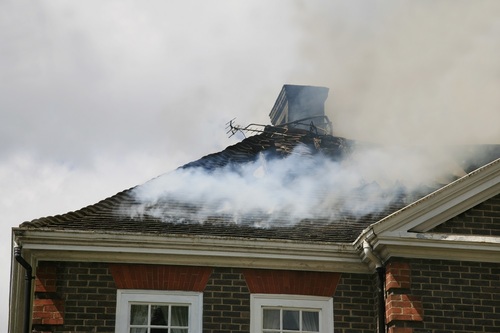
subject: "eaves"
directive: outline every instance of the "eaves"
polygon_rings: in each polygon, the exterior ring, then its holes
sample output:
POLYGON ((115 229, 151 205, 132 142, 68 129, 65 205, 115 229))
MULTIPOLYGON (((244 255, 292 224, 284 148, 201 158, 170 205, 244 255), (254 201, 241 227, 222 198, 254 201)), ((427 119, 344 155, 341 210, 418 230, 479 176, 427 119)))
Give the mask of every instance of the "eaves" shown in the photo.
POLYGON ((200 265, 210 266, 259 268, 362 273, 369 272, 368 266, 362 262, 358 252, 351 243, 320 243, 285 240, 274 240, 207 236, 135 234, 130 233, 51 230, 32 230, 20 228, 13 228, 14 238, 17 244, 23 247, 23 252, 32 257, 35 262, 40 260, 59 261, 80 261, 119 262, 153 264, 200 265))
POLYGON ((500 263, 500 237, 490 236, 461 235, 428 233, 409 233, 393 235, 387 234, 378 237, 373 246, 378 252, 380 256, 387 259, 394 256, 411 258, 434 259, 500 263))

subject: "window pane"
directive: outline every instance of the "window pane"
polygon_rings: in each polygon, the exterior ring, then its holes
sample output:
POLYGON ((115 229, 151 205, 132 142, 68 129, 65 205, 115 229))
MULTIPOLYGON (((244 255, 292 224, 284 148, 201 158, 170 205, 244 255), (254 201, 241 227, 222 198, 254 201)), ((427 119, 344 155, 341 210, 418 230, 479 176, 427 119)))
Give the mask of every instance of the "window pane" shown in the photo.
POLYGON ((302 314, 303 325, 303 329, 304 331, 313 332, 319 332, 319 312, 314 312, 304 311, 302 314))
POLYGON ((131 309, 130 324, 135 325, 147 325, 148 313, 148 305, 131 304, 131 309))
POLYGON ((151 325, 162 325, 167 326, 168 324, 168 310, 169 306, 168 305, 164 306, 156 305, 152 305, 151 308, 151 325))
POLYGON ((283 310, 283 329, 286 330, 299 330, 299 311, 285 310, 283 310))
POLYGON ((172 310, 171 317, 172 315, 171 322, 171 326, 176 326, 187 327, 188 325, 189 310, 188 306, 172 306, 172 310))
POLYGON ((276 309, 264 309, 263 312, 263 328, 266 329, 280 329, 280 310, 276 309))

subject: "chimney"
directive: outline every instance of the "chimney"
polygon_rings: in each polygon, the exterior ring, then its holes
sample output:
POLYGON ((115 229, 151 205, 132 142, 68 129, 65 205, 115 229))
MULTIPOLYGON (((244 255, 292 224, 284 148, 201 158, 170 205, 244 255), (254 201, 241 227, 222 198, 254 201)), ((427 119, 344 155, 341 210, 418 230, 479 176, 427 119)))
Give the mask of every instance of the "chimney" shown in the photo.
POLYGON ((276 126, 285 125, 291 127, 309 130, 316 127, 324 132, 329 132, 329 122, 325 115, 324 108, 324 104, 328 95, 329 88, 324 87, 293 85, 284 85, 269 115, 271 119, 271 123, 276 126))

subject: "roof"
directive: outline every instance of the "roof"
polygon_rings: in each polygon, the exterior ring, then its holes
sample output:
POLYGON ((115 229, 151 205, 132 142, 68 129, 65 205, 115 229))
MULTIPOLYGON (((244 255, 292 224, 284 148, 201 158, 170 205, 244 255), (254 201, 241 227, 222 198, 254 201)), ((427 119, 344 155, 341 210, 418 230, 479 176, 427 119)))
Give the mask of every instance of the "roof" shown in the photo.
MULTIPOLYGON (((343 243, 353 242, 365 228, 406 206, 408 201, 403 192, 398 196, 389 198, 370 211, 354 214, 346 206, 369 206, 371 198, 357 191, 342 193, 340 201, 336 201, 336 205, 323 209, 321 214, 307 214, 296 219, 291 223, 292 216, 285 210, 280 210, 278 214, 264 210, 252 209, 239 213, 212 208, 207 197, 178 197, 172 194, 161 196, 152 201, 145 202, 137 195, 153 181, 126 190, 90 206, 65 214, 41 218, 20 224, 20 228, 52 231, 59 230, 68 231, 75 230, 108 233, 123 233, 152 235, 194 235, 214 237, 277 240, 292 240, 308 242, 343 243)), ((261 133, 250 137, 217 153, 211 154, 180 167, 178 171, 201 171, 210 177, 222 170, 231 170, 241 173, 241 166, 263 159, 267 161, 279 161, 291 156, 296 156, 295 163, 300 163, 314 156, 320 156, 330 161, 340 161, 351 152, 355 142, 329 135, 319 135, 303 130, 269 126, 261 133), (300 153, 296 153, 299 147, 305 148, 300 153)), ((326 188, 312 194, 321 197, 328 197, 330 190, 326 188)), ((377 187, 377 184, 365 184, 364 187, 377 187)))

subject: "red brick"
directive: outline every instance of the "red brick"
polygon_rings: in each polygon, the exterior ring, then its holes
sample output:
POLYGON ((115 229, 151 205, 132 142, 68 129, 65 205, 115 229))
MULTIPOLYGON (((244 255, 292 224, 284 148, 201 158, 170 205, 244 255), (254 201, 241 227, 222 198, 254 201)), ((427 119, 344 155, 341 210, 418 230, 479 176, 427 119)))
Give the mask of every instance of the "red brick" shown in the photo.
POLYGON ((34 309, 37 311, 33 311, 33 324, 56 325, 64 325, 64 300, 44 299, 34 299, 34 309))
POLYGON ((390 291, 392 289, 409 289, 411 281, 411 274, 410 267, 408 263, 400 262, 393 262, 387 264, 386 269, 386 290, 390 291))
POLYGON ((130 264, 109 264, 109 268, 117 287, 121 289, 136 289, 159 290, 173 290, 196 291, 203 291, 212 272, 212 268, 206 267, 184 266, 150 265, 130 264))
POLYGON ((386 319, 388 323, 395 321, 423 321, 423 314, 422 304, 419 298, 415 296, 404 294, 388 294, 386 301, 386 319))
POLYGON ((287 294, 324 296, 333 296, 341 276, 340 273, 319 272, 299 271, 277 270, 253 269, 244 269, 243 272, 247 285, 251 293, 287 294))
POLYGON ((49 319, 44 319, 42 320, 42 324, 47 325, 63 325, 64 323, 63 319, 61 318, 51 318, 49 319))
POLYGON ((50 318, 52 317, 52 313, 40 311, 36 311, 38 312, 33 312, 33 318, 39 319, 50 318))
POLYGON ((412 328, 400 327, 391 327, 388 329, 388 333, 413 333, 413 329, 412 328))
POLYGON ((36 270, 35 288, 35 292, 56 292, 56 272, 57 268, 56 263, 50 262, 40 262, 36 270))
POLYGON ((56 312, 59 310, 55 307, 57 306, 51 305, 47 305, 43 307, 43 311, 45 312, 54 313, 52 312, 56 312))

